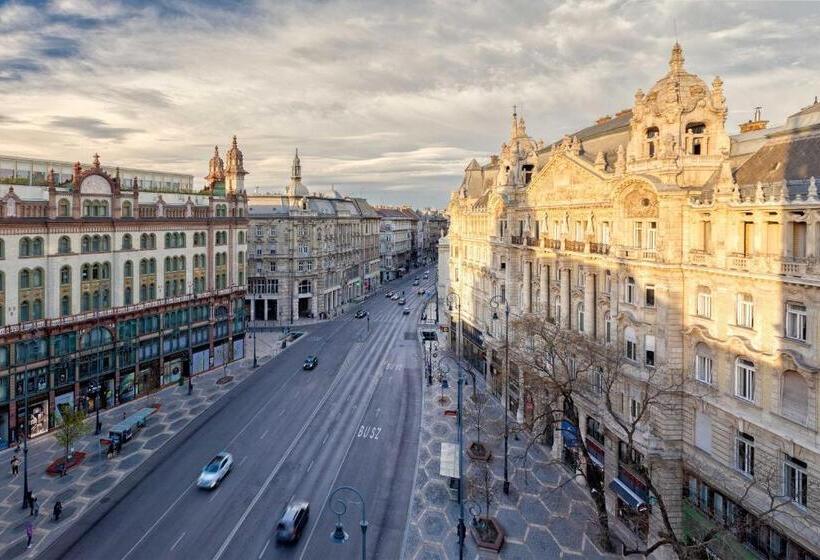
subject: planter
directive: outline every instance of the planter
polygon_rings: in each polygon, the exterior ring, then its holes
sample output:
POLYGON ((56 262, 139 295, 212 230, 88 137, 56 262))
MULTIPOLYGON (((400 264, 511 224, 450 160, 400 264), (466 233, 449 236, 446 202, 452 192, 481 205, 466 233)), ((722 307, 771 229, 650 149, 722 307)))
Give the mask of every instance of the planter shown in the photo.
POLYGON ((503 529, 494 518, 479 517, 475 524, 471 524, 470 531, 472 536, 478 547, 497 552, 502 548, 504 542, 505 534, 503 529))
POLYGON ((486 462, 490 461, 492 456, 490 451, 484 444, 480 444, 476 442, 472 442, 468 447, 466 451, 467 455, 474 461, 482 461, 486 462))
POLYGON ((67 460, 64 456, 57 459, 50 464, 46 469, 46 473, 53 476, 57 476, 61 474, 63 467, 64 462, 65 464, 65 471, 66 473, 71 469, 81 464, 86 456, 86 453, 78 451, 74 451, 67 460))

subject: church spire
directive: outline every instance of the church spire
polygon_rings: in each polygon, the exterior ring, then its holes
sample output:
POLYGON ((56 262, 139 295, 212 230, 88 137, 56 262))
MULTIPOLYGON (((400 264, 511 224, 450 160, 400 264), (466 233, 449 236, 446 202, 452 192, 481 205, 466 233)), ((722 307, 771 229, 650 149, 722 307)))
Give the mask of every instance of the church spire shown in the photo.
POLYGON ((297 182, 301 182, 301 165, 299 156, 298 152, 298 148, 296 148, 294 157, 292 165, 291 180, 297 182))
POLYGON ((670 72, 675 74, 679 73, 683 71, 683 67, 684 59, 682 48, 678 42, 676 41, 673 47, 669 63, 670 72))

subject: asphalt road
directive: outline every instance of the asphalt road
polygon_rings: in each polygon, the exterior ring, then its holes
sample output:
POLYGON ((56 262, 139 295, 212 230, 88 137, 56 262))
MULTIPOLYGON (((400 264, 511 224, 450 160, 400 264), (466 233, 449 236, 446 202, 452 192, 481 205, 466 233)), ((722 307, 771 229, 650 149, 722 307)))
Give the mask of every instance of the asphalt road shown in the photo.
MULTIPOLYGON (((351 540, 340 546, 329 539, 337 517, 325 506, 330 492, 338 486, 351 485, 364 495, 368 522, 367 558, 397 559, 400 555, 416 463, 421 403, 422 361, 416 338, 417 322, 422 311, 422 300, 411 285, 413 274, 386 287, 405 291, 411 315, 404 315, 398 303, 378 295, 364 304, 371 321, 350 317, 313 326, 303 341, 282 353, 225 397, 230 400, 212 419, 188 437, 68 550, 65 559, 255 559, 274 558, 309 559, 360 558, 359 506, 353 499, 343 520, 351 540), (311 518, 298 544, 277 547, 273 530, 283 509, 292 498, 311 502, 311 518), (216 452, 225 450, 233 454, 236 467, 217 490, 198 490, 194 484, 200 470, 216 452), (319 365, 314 371, 302 371, 303 358, 311 352, 319 356, 319 365)), ((435 275, 421 284, 431 292, 435 275)))

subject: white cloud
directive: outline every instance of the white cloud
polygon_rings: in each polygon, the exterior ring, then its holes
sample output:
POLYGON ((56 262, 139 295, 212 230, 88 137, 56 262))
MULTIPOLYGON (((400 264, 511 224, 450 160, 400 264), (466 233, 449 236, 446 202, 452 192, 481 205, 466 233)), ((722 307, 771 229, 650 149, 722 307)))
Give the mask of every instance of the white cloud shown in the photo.
POLYGON ((756 3, 732 4, 660 2, 569 2, 549 5, 521 0, 474 1, 362 2, 351 0, 320 2, 93 2, 89 0, 54 0, 44 11, 20 2, 0 6, 0 101, 5 119, 0 151, 72 160, 100 151, 104 160, 140 167, 159 167, 203 176, 214 142, 224 146, 235 132, 246 155, 250 184, 276 187, 286 184, 294 147, 301 148, 306 183, 369 196, 375 202, 445 203, 469 159, 487 157, 507 137, 511 105, 522 107, 531 135, 550 141, 592 123, 595 118, 630 106, 636 88, 648 89, 665 71, 676 24, 690 70, 710 81, 715 73, 723 76, 731 109, 729 128, 748 118, 745 110, 763 103, 765 115, 775 124, 807 103, 818 89, 820 62, 808 55, 805 38, 812 36, 819 19, 810 6, 756 3))

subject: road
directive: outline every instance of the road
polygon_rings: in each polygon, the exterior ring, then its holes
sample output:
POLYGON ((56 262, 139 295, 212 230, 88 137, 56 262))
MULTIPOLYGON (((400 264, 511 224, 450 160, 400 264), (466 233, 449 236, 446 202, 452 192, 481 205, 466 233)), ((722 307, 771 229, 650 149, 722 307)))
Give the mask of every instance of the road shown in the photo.
MULTIPOLYGON (((288 349, 225 397, 227 403, 213 418, 189 436, 67 551, 65 559, 99 558, 129 560, 160 558, 240 559, 288 558, 293 559, 360 558, 359 506, 351 503, 344 521, 351 540, 340 546, 328 538, 337 519, 325 505, 330 492, 340 485, 352 485, 364 495, 369 525, 367 558, 399 558, 413 482, 417 453, 421 400, 422 362, 415 333, 423 301, 410 284, 413 274, 386 287, 405 291, 411 315, 402 315, 402 307, 380 295, 363 304, 371 316, 369 321, 348 317, 310 327, 305 340, 288 349), (311 518, 298 544, 277 547, 272 530, 287 503, 294 498, 311 502, 311 518), (236 467, 217 490, 197 490, 195 481, 201 468, 221 449, 233 454, 236 467), (302 371, 303 358, 311 352, 319 356, 319 365, 314 371, 302 371)), ((422 283, 431 294, 435 275, 422 283)))

